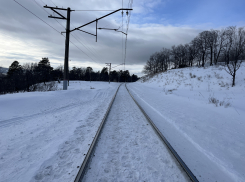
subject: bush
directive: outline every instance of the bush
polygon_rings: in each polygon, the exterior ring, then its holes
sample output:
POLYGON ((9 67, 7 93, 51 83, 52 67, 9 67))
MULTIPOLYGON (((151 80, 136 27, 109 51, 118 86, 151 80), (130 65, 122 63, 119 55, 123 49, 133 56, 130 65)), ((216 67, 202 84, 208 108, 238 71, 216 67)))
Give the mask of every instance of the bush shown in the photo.
POLYGON ((196 78, 200 81, 202 81, 201 78, 202 80, 202 76, 196 78))
POLYGON ((219 100, 215 99, 217 98, 211 97, 209 99, 209 103, 212 103, 216 105, 216 108, 218 106, 219 102, 219 100))
POLYGON ((213 73, 215 73, 215 77, 218 79, 222 79, 224 78, 215 72, 213 73))
POLYGON ((224 106, 226 108, 232 105, 228 102, 223 101, 219 101, 219 100, 213 97, 209 97, 209 103, 211 103, 215 105, 216 107, 219 106, 224 106))
POLYGON ((39 91, 43 92, 48 91, 53 91, 58 90, 58 84, 54 81, 53 81, 46 83, 47 84, 41 83, 35 84, 29 87, 29 89, 31 92, 34 91, 39 91))
POLYGON ((192 78, 196 78, 196 75, 193 74, 192 76, 192 73, 189 73, 190 77, 192 78))

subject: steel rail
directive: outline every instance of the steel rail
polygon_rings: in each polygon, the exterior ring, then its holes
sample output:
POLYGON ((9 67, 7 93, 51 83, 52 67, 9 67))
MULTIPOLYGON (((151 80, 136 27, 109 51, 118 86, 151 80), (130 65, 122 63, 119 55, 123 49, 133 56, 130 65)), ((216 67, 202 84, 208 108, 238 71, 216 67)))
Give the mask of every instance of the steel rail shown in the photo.
POLYGON ((185 163, 178 154, 167 140, 159 130, 154 123, 150 118, 139 104, 134 98, 128 89, 125 83, 125 86, 127 90, 131 97, 142 112, 151 125, 154 130, 158 135, 160 138, 166 145, 170 151, 176 159, 187 174, 192 181, 195 182, 199 182, 196 177, 191 171, 185 163))
POLYGON ((110 103, 108 108, 106 112, 98 129, 94 138, 86 155, 75 179, 74 182, 80 182, 82 181, 86 171, 95 148, 97 142, 102 130, 107 117, 110 111, 112 105, 114 101, 116 96, 119 89, 122 84, 120 84, 110 103))

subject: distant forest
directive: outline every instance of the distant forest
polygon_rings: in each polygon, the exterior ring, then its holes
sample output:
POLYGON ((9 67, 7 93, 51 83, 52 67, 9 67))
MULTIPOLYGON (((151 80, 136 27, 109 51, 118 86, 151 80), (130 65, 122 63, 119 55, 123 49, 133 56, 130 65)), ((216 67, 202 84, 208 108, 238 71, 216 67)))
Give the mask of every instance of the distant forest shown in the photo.
MULTIPOLYGON (((44 58, 38 63, 27 63, 21 66, 18 61, 14 61, 10 66, 8 70, 7 74, 4 74, 4 70, 0 68, 0 94, 13 93, 21 91, 22 92, 26 92, 35 91, 35 87, 38 83, 42 83, 47 84, 47 82, 55 81, 59 81, 63 79, 63 75, 64 71, 62 66, 60 66, 55 69, 51 66, 48 58, 44 58)), ((82 66, 81 68, 73 67, 69 72, 69 80, 73 80, 96 81, 109 81, 109 76, 108 69, 109 68, 105 67, 100 71, 95 72, 91 67, 83 68, 82 66)), ((110 71, 110 82, 134 82, 138 80, 137 75, 130 75, 130 72, 128 70, 122 71, 123 70, 117 71, 110 71)))
POLYGON ((245 57, 245 32, 244 27, 237 28, 236 26, 232 26, 219 30, 214 30, 204 31, 194 38, 190 43, 183 45, 172 46, 171 49, 165 48, 158 52, 153 53, 147 61, 143 69, 143 73, 149 75, 153 75, 160 72, 163 72, 169 69, 173 69, 180 68, 196 66, 203 67, 206 65, 212 66, 221 63, 226 66, 226 71, 231 75, 233 79, 232 86, 236 85, 235 84, 235 78, 236 72, 239 68, 242 61, 245 57))

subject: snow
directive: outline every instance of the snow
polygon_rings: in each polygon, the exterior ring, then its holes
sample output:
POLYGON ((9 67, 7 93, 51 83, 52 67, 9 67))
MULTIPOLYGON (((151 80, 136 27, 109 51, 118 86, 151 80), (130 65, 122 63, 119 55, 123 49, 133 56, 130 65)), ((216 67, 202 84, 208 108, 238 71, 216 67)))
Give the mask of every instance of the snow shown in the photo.
POLYGON ((177 152, 200 181, 245 181, 245 124, 244 120, 245 116, 245 65, 243 63, 236 76, 236 87, 231 87, 232 78, 222 67, 194 68, 177 69, 168 71, 157 75, 144 82, 140 81, 136 83, 128 84, 128 88, 136 99, 160 130, 173 146, 177 152), (225 103, 222 106, 209 103, 211 96, 225 103))
MULTIPOLYGON (((1 113, 0 118, 0 171, 0 182, 23 181, 67 181, 74 181, 75 177, 84 158, 84 153, 86 153, 103 117, 110 102, 119 84, 118 83, 92 82, 75 81, 70 83, 67 91, 62 90, 49 92, 37 92, 0 95, 0 109, 1 113)), ((62 88, 62 83, 58 86, 62 88)))
MULTIPOLYGON (((222 67, 192 68, 177 69, 158 74, 144 82, 131 83, 127 84, 130 91, 159 129, 198 179, 203 182, 216 181, 228 182, 233 181, 240 182, 245 181, 245 91, 245 63, 237 72, 235 87, 231 87, 232 78, 222 67), (210 99, 220 100, 210 104, 210 99)), ((18 93, 14 94, 0 95, 0 182, 27 181, 43 182, 50 181, 69 182, 74 180, 82 162, 110 102, 120 83, 72 81, 67 91, 60 90, 49 92, 18 93)), ((86 176, 88 181, 99 180, 119 181, 117 177, 124 181, 158 181, 162 180, 171 181, 184 181, 186 178, 174 160, 135 106, 123 86, 122 86, 108 119, 95 153, 95 157, 92 161, 91 167, 86 176), (124 173, 119 172, 124 169, 124 173)), ((63 88, 61 83, 58 88, 63 88)))
POLYGON ((170 153, 165 145, 157 135, 151 126, 132 99, 128 93, 124 85, 122 85, 119 90, 107 119, 101 135, 95 150, 94 156, 87 172, 84 178, 84 181, 128 181, 126 182, 145 181, 151 182, 160 181, 172 181, 179 182, 190 181, 190 179, 170 153))

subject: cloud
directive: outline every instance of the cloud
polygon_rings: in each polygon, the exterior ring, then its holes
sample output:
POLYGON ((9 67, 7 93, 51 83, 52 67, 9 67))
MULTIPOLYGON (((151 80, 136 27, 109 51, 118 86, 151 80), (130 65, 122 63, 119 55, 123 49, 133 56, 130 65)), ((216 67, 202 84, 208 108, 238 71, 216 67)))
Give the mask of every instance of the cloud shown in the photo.
MULTIPOLYGON (((109 1, 99 0, 83 1, 75 0, 69 1, 51 0, 17 0, 43 20, 53 27, 54 29, 49 26, 13 1, 5 1, 1 2, 0 11, 0 38, 3 43, 0 46, 0 65, 7 67, 16 59, 22 64, 26 62, 38 62, 43 57, 49 57, 52 66, 58 66, 64 62, 65 38, 59 32, 65 31, 66 20, 56 20, 48 18, 49 14, 53 14, 51 10, 42 8, 45 4, 52 6, 56 5, 63 8, 70 7, 77 10, 96 9, 116 10, 122 7, 121 1, 107 0, 109 1)), ((153 52, 160 51, 163 47, 170 48, 174 45, 188 43, 204 28, 187 25, 169 25, 170 20, 161 14, 155 14, 155 9, 160 8, 167 7, 171 1, 150 0, 135 0, 133 3, 133 9, 129 26, 126 54, 126 68, 134 73, 139 73, 142 69, 147 60, 153 52)), ((98 30, 98 43, 95 42, 95 37, 85 33, 77 31, 72 32, 70 38, 71 41, 70 46, 70 67, 75 66, 82 67, 92 66, 94 70, 100 70, 104 67, 106 62, 111 62, 112 66, 120 64, 124 61, 125 47, 125 35, 119 32, 107 30, 98 30)), ((71 13, 71 29, 80 26, 104 15, 111 12, 105 11, 75 11, 71 13)), ((118 12, 99 21, 98 27, 117 28, 121 26, 122 20, 122 14, 118 12)), ((95 22, 81 29, 95 34, 95 22)), ((124 12, 124 24, 123 31, 126 32, 126 16, 124 12)), ((124 1, 124 7, 128 7, 128 1, 124 1)), ((67 11, 59 11, 65 16, 67 11)), ((118 67, 119 70, 124 67, 118 67)))

